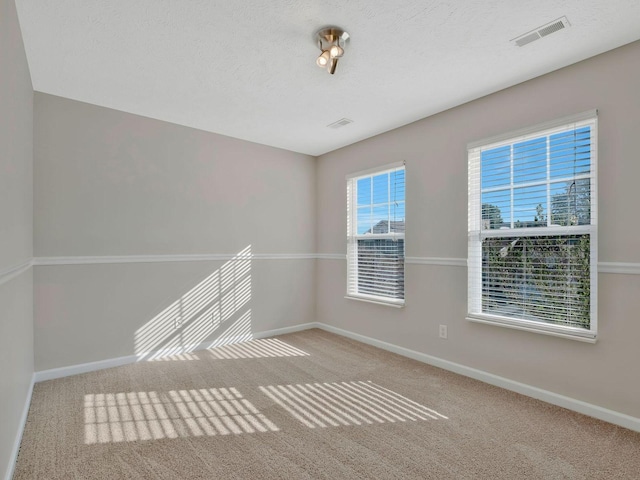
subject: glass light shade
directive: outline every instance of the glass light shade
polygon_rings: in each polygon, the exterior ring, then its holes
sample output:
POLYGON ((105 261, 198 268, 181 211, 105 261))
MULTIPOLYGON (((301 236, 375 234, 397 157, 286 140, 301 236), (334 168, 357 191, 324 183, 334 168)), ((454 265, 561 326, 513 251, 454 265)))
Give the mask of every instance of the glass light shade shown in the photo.
POLYGON ((328 63, 330 58, 330 54, 328 50, 326 50, 322 52, 322 54, 317 58, 316 62, 319 67, 324 68, 328 63))
POLYGON ((337 58, 342 57, 344 53, 344 49, 338 45, 332 45, 329 50, 331 58, 337 58))

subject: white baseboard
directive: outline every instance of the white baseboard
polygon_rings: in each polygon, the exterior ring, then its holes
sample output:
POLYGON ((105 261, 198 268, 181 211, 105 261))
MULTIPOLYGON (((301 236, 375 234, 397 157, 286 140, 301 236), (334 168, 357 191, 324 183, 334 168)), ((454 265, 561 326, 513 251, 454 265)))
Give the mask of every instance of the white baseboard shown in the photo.
POLYGON ((254 338, 258 339, 265 338, 297 332, 307 330, 314 328, 319 328, 319 324, 315 322, 309 322, 311 323, 300 324, 293 326, 280 328, 257 333, 254 333, 254 338))
POLYGON ((5 475, 5 480, 11 480, 13 476, 24 430, 26 423, 31 401, 35 380, 35 373, 31 379, 30 385, 28 390, 20 420, 18 430, 14 442, 5 475))
MULTIPOLYGON (((34 374, 35 383, 104 369, 126 365, 145 360, 157 354, 167 354, 176 355, 187 352, 193 352, 206 349, 212 347, 212 342, 209 341, 198 344, 185 346, 179 351, 175 351, 168 352, 161 349, 155 351, 103 360, 81 364, 39 371, 34 374)), ((294 326, 259 332, 251 332, 251 339, 259 339, 301 331, 316 327, 316 323, 308 323, 294 326)), ((237 341, 247 341, 246 337, 225 339, 225 344, 237 341)))
MULTIPOLYGON (((313 328, 317 328, 349 338, 434 366, 496 386, 534 398, 623 427, 640 432, 640 419, 595 405, 505 378, 480 370, 419 352, 376 339, 318 322, 311 322, 303 324, 260 332, 252 332, 252 338, 257 339, 297 332, 313 328)), ((33 381, 38 382, 118 366, 129 364, 142 360, 140 355, 129 356, 36 372, 33 381)), ((195 351, 209 348, 212 342, 205 342, 192 348, 184 347, 190 351, 195 351)))
POLYGON ((35 383, 89 372, 135 363, 140 359, 135 355, 130 355, 81 364, 74 365, 56 368, 35 372, 35 383))
POLYGON ((317 328, 349 338, 434 366, 496 386, 512 391, 595 418, 636 431, 640 433, 640 419, 595 405, 515 381, 489 373, 402 347, 325 324, 317 323, 317 328))

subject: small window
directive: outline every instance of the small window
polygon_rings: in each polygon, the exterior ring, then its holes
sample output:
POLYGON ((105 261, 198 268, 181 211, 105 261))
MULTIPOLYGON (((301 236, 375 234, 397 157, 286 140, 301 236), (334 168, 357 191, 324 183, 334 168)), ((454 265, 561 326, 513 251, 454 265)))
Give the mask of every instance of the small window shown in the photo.
POLYGON ((479 143, 469 147, 469 186, 468 319, 591 341, 595 341, 596 331, 597 250, 596 245, 596 130, 597 126, 596 111, 531 129, 524 133, 479 143))
POLYGON ((399 164, 371 172, 364 172, 347 177, 348 217, 348 250, 347 297, 399 306, 404 305, 405 211, 405 165, 399 164))

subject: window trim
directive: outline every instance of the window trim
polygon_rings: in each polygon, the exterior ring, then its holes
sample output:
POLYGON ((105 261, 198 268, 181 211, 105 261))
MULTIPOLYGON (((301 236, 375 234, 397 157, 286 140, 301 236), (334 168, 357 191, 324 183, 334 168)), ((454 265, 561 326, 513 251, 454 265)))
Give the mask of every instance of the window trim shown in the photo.
POLYGON ((403 308, 405 307, 405 301, 388 299, 390 300, 381 300, 381 297, 377 296, 361 294, 346 294, 344 297, 345 299, 358 301, 386 306, 388 307, 403 308))
MULTIPOLYGON (((401 299, 394 299, 381 296, 351 292, 350 289, 350 279, 352 263, 357 261, 357 255, 355 261, 350 255, 350 251, 353 247, 351 242, 356 242, 360 239, 400 239, 405 240, 405 233, 400 234, 396 233, 369 235, 358 234, 354 232, 354 217, 357 211, 357 192, 350 187, 352 181, 357 181, 358 178, 377 175, 397 170, 401 168, 405 170, 405 204, 406 206, 406 163, 402 161, 383 165, 352 173, 345 175, 345 179, 347 184, 347 253, 346 257, 347 265, 347 279, 345 299, 370 303, 397 308, 403 308, 405 305, 405 298, 401 299)), ((403 263, 406 268, 406 249, 403 258, 403 263)), ((405 210, 405 220, 406 218, 406 208, 405 210)))
MULTIPOLYGON (((598 223, 597 208, 598 122, 597 109, 587 111, 504 133, 499 135, 468 143, 467 147, 468 155, 468 264, 467 321, 481 323, 591 343, 596 343, 598 327, 597 316, 597 279, 598 223), (589 233, 590 240, 590 329, 586 329, 510 317, 482 312, 482 307, 477 307, 479 300, 476 295, 472 295, 472 289, 477 292, 478 278, 471 276, 476 269, 482 276, 482 266, 472 265, 474 255, 481 260, 481 256, 471 253, 481 247, 482 235, 480 206, 482 202, 481 188, 480 157, 480 151, 539 137, 552 135, 554 130, 561 131, 587 123, 594 123, 591 138, 591 171, 590 176, 591 222, 587 225, 578 225, 567 227, 538 227, 526 236, 538 236, 589 233)), ((492 231, 490 237, 508 237, 516 235, 523 230, 513 229, 492 231)))
POLYGON ((467 143, 467 150, 470 150, 481 147, 490 147, 494 144, 498 144, 517 137, 534 136, 538 133, 549 130, 565 126, 572 123, 578 123, 582 121, 586 121, 597 118, 598 114, 597 108, 572 115, 567 116, 553 120, 514 130, 493 136, 467 143))

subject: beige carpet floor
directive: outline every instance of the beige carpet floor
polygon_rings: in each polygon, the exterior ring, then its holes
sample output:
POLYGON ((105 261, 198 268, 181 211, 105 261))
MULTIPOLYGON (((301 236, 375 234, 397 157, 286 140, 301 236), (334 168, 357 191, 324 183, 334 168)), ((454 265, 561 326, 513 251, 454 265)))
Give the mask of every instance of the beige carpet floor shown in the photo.
POLYGON ((308 331, 261 340, 38 383, 35 387, 14 477, 18 479, 419 479, 483 479, 556 478, 587 479, 640 478, 640 434, 319 330, 308 331))

